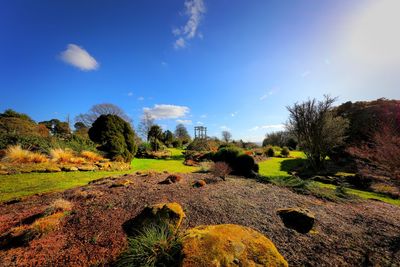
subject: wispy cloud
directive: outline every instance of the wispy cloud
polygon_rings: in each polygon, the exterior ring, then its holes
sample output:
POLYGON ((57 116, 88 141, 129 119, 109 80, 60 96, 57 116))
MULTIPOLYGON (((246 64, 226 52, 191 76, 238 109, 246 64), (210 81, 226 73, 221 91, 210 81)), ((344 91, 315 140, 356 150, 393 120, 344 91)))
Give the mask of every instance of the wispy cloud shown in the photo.
POLYGON ((223 125, 219 127, 221 128, 219 129, 224 130, 228 130, 226 131, 232 130, 230 128, 225 125, 223 125))
POLYGON ((133 95, 133 92, 128 92, 127 96, 130 97, 134 96, 133 95))
POLYGON ((230 114, 232 118, 233 117, 234 117, 239 113, 236 111, 230 114))
POLYGON ((199 117, 202 118, 207 118, 207 114, 203 114, 199 117))
POLYGON ((311 71, 307 70, 305 71, 300 75, 302 76, 300 77, 305 78, 311 74, 311 71))
POLYGON ((182 124, 191 125, 192 124, 192 120, 179 119, 177 120, 176 121, 176 122, 182 124))
POLYGON ((61 58, 64 62, 80 69, 81 70, 85 71, 89 71, 98 69, 99 65, 95 58, 90 55, 86 50, 79 46, 74 44, 68 44, 67 49, 60 54, 61 58))
POLYGON ((155 104, 153 108, 149 108, 147 107, 143 108, 143 111, 148 114, 154 119, 174 119, 184 117, 190 110, 188 107, 184 106, 171 105, 163 104, 155 104))
POLYGON ((185 0, 184 4, 185 8, 184 14, 188 17, 187 23, 179 28, 173 29, 173 33, 177 38, 174 43, 174 48, 177 49, 185 48, 188 40, 192 39, 197 36, 203 38, 202 34, 198 33, 198 28, 200 24, 202 18, 206 11, 205 6, 203 0, 185 0))
POLYGON ((271 124, 273 125, 268 125, 256 126, 252 128, 249 129, 249 131, 267 130, 284 130, 285 126, 284 124, 271 124))
POLYGON ((260 97, 260 101, 262 101, 266 99, 274 94, 278 91, 279 91, 279 88, 274 88, 268 91, 263 95, 260 97))
POLYGON ((143 96, 141 96, 137 98, 137 100, 142 101, 145 99, 143 96))
POLYGON ((200 121, 199 120, 196 124, 200 125, 204 125, 204 123, 200 121))

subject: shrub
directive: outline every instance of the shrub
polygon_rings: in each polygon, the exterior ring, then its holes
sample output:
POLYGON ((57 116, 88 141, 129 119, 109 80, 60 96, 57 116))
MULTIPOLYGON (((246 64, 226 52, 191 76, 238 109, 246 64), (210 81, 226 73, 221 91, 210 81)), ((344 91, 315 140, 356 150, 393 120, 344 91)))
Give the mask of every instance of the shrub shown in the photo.
POLYGON ((102 156, 94 152, 90 151, 87 151, 85 150, 80 153, 80 156, 89 161, 93 162, 97 162, 104 159, 102 156))
POLYGON ((88 133, 91 140, 99 144, 100 145, 99 150, 106 152, 108 156, 112 159, 116 159, 118 158, 122 159, 126 162, 130 162, 136 153, 137 147, 135 138, 135 134, 131 126, 125 121, 116 115, 101 115, 93 124, 88 133))
POLYGON ((182 147, 182 141, 178 139, 177 139, 172 142, 172 146, 175 148, 179 148, 182 147))
POLYGON ((234 164, 236 159, 240 153, 240 151, 238 148, 234 147, 226 146, 228 147, 223 147, 216 152, 213 159, 214 162, 222 161, 227 163, 232 167, 234 164))
POLYGON ((143 229, 138 235, 128 240, 128 248, 126 252, 122 254, 117 262, 117 266, 159 266, 177 266, 177 263, 180 256, 181 246, 181 241, 178 236, 167 224, 156 225, 152 224, 143 229))
POLYGON ((242 154, 237 157, 233 166, 234 172, 240 175, 246 176, 250 176, 252 175, 255 168, 254 166, 256 165, 255 161, 253 157, 246 154, 242 154))
POLYGON ((187 146, 187 150, 200 151, 210 151, 211 149, 210 145, 209 144, 208 140, 204 139, 196 138, 187 146))
POLYGON ((63 212, 67 211, 71 211, 73 206, 73 205, 71 202, 61 198, 59 198, 52 202, 49 207, 48 210, 49 213, 53 213, 62 211, 63 212))
POLYGON ((290 153, 289 149, 287 148, 289 147, 284 146, 286 147, 283 147, 281 151, 281 155, 284 157, 288 157, 290 153))
POLYGON ((69 149, 64 149, 59 148, 55 149, 51 149, 50 151, 50 155, 53 161, 60 163, 66 163, 70 162, 73 157, 74 159, 74 156, 73 151, 69 149))
POLYGON ((273 148, 274 147, 268 146, 266 149, 266 156, 270 157, 274 157, 275 156, 275 152, 273 148))
POLYGON ((226 175, 230 174, 232 170, 228 164, 224 162, 218 161, 220 162, 215 162, 211 168, 210 169, 211 172, 214 176, 219 177, 224 180, 225 180, 226 175))
POLYGON ((151 149, 151 144, 147 142, 143 142, 139 144, 136 154, 136 157, 142 158, 147 157, 150 152, 151 152, 152 148, 151 149))
POLYGON ((50 150, 52 146, 51 142, 51 138, 47 138, 38 136, 30 135, 21 135, 14 133, 10 134, 0 134, 0 149, 5 149, 10 146, 15 145, 19 145, 24 149, 28 149, 26 150, 44 153, 48 153, 50 150))
POLYGON ((15 145, 7 148, 5 152, 5 155, 3 160, 6 161, 13 163, 42 163, 48 161, 47 157, 39 153, 35 153, 27 150, 22 149, 20 145, 15 145))

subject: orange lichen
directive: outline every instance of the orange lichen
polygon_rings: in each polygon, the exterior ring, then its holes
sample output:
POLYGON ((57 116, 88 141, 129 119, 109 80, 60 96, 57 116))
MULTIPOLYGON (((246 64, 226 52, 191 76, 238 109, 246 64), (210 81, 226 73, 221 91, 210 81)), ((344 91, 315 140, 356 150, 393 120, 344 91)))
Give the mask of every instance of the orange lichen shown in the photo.
POLYGON ((273 243, 266 237, 253 229, 242 226, 229 224, 224 224, 220 225, 201 226, 187 230, 183 238, 183 258, 181 267, 200 266, 283 266, 288 266, 288 263, 278 251, 273 243))

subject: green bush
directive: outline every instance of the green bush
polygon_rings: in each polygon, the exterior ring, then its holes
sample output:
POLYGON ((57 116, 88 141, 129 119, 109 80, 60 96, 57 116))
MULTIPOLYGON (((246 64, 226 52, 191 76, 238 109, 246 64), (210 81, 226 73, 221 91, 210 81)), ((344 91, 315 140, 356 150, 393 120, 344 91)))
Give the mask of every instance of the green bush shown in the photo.
POLYGON ((275 152, 273 148, 273 147, 270 146, 266 148, 266 156, 270 157, 274 157, 275 156, 275 152))
POLYGON ((116 115, 107 114, 109 115, 101 115, 93 124, 88 133, 91 140, 96 143, 100 145, 99 150, 104 151, 110 159, 118 160, 122 159, 126 162, 130 162, 133 158, 136 153, 137 147, 135 140, 135 134, 131 126, 125 121, 116 115))
POLYGON ((182 147, 182 141, 178 139, 177 139, 172 142, 172 146, 175 148, 179 148, 182 147))
POLYGON ((142 158, 147 157, 147 155, 151 152, 152 148, 151 149, 151 144, 147 142, 144 142, 140 143, 137 150, 136 157, 142 158))
POLYGON ((64 139, 53 137, 51 143, 51 147, 54 148, 58 148, 67 149, 67 148, 79 153, 86 150, 89 151, 97 152, 96 145, 94 142, 87 138, 85 138, 81 136, 74 134, 64 139))
POLYGON ((222 147, 222 148, 217 151, 219 152, 216 152, 213 158, 214 163, 215 162, 222 161, 228 163, 232 168, 235 163, 236 158, 237 158, 240 153, 240 151, 238 148, 234 147, 222 147))
POLYGON ((231 167, 233 167, 235 173, 239 175, 247 176, 252 176, 254 171, 257 170, 256 164, 254 158, 251 156, 246 154, 242 154, 237 157, 233 166, 231 164, 231 167))
POLYGON ((150 225, 145 228, 136 236, 128 240, 128 248, 126 252, 122 254, 117 262, 116 266, 131 267, 144 266, 148 267, 157 266, 177 266, 178 264, 181 253, 181 241, 169 226, 165 224, 159 225, 150 225))
POLYGON ((21 145, 22 148, 28 150, 43 153, 48 154, 50 150, 52 147, 52 139, 48 137, 43 137, 32 135, 7 134, 0 134, 0 149, 5 149, 10 146, 15 145, 21 145))
POLYGON ((281 155, 284 157, 288 157, 290 153, 289 149, 287 148, 289 147, 284 146, 286 147, 283 147, 281 151, 281 155))
POLYGON ((204 139, 195 138, 187 147, 187 150, 200 151, 210 151, 211 149, 210 144, 209 146, 208 140, 204 139))

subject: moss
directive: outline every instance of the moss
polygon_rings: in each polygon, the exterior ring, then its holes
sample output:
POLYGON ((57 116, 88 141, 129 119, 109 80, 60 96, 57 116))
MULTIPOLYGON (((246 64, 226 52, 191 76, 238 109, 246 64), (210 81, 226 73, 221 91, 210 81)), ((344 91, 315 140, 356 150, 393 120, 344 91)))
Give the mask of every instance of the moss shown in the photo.
POLYGON ((197 266, 288 266, 287 262, 278 251, 275 246, 270 240, 260 233, 252 229, 238 225, 226 224, 220 225, 200 226, 188 230, 183 237, 182 241, 183 251, 182 249, 183 256, 182 263, 182 267, 197 266))
POLYGON ((162 203, 154 205, 151 207, 154 215, 160 214, 167 212, 169 217, 172 218, 172 217, 177 219, 174 220, 174 228, 177 229, 179 228, 183 220, 186 216, 180 204, 176 203, 177 202, 173 202, 171 203, 162 203))

